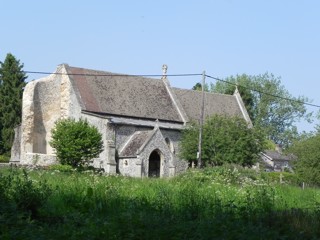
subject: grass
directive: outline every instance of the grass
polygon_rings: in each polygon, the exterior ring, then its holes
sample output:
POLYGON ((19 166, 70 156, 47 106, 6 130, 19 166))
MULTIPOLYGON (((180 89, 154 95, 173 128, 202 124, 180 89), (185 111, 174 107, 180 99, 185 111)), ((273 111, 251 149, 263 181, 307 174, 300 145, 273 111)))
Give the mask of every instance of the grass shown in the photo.
POLYGON ((298 187, 285 184, 277 184, 270 180, 263 174, 241 169, 220 167, 198 171, 191 171, 171 179, 140 179, 115 176, 107 176, 86 172, 82 173, 72 172, 30 170, 26 171, 5 169, 0 170, 1 205, 0 212, 0 239, 7 239, 171 239, 320 239, 320 190, 311 188, 303 190, 298 187), (30 200, 37 203, 36 206, 29 204, 30 200))

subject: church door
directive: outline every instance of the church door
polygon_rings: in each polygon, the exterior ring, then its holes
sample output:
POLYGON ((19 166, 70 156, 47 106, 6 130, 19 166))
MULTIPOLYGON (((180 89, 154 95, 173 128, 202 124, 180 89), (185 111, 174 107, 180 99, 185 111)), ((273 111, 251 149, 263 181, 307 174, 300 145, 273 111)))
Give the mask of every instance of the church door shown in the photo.
POLYGON ((154 151, 150 154, 149 161, 149 167, 148 176, 151 177, 160 177, 160 170, 161 158, 160 154, 156 151, 154 151))

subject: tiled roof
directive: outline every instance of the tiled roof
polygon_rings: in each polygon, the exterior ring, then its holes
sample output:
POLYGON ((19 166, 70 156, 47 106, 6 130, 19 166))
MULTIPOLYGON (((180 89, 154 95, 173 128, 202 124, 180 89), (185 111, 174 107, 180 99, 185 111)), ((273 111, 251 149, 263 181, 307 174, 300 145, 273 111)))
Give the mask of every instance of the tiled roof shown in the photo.
MULTIPOLYGON (((160 79, 147 78, 143 77, 118 74, 81 68, 72 67, 65 65, 67 71, 70 79, 81 102, 82 110, 94 113, 114 116, 156 120, 157 119, 164 121, 182 123, 181 112, 184 112, 190 120, 198 121, 200 117, 201 99, 201 92, 199 91, 171 88, 174 96, 168 92, 166 84, 160 79), (172 99, 172 97, 176 99, 177 105, 172 99), (179 106, 181 113, 178 112, 177 106, 179 106)), ((235 116, 244 117, 235 96, 222 94, 210 93, 205 93, 205 117, 215 114, 230 116, 235 116)))
MULTIPOLYGON (((243 117, 242 113, 240 109, 235 96, 231 95, 220 94, 214 93, 205 93, 205 107, 204 111, 205 117, 211 116, 215 114, 230 116, 234 116, 243 117)), ((202 93, 199 91, 181 89, 177 88, 173 88, 174 91, 184 109, 184 110, 189 118, 197 122, 200 118, 200 110, 202 102, 202 93)))
POLYGON ((272 159, 272 160, 289 161, 294 159, 294 156, 290 156, 282 154, 277 151, 269 150, 265 150, 264 153, 266 155, 272 159))
POLYGON ((183 122, 169 95, 163 80, 134 76, 123 75, 100 71, 71 67, 67 66, 66 69, 69 74, 75 74, 69 76, 73 84, 76 88, 80 96, 82 103, 83 110, 91 112, 122 116, 127 116, 140 118, 155 119, 177 122, 183 122))
POLYGON ((152 132, 153 131, 139 131, 135 133, 134 134, 129 141, 125 147, 120 153, 120 157, 129 157, 136 156, 137 154, 137 152, 147 140, 152 132))

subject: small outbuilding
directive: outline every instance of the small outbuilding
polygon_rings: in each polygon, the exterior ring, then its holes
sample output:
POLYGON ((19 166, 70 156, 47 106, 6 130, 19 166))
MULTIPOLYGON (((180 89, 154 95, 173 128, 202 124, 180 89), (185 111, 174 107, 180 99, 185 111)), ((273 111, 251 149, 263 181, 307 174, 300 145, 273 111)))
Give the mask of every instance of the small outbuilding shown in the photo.
POLYGON ((278 172, 288 170, 288 171, 292 171, 292 161, 296 159, 296 157, 292 155, 287 155, 283 154, 281 150, 277 149, 278 150, 265 150, 265 151, 261 153, 261 158, 265 168, 268 171, 276 171, 278 172))

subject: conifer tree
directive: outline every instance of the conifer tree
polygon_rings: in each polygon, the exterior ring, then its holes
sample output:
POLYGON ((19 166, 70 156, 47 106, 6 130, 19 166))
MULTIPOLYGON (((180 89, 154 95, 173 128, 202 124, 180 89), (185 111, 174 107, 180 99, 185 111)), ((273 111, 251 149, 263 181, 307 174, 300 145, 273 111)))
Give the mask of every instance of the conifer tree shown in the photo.
POLYGON ((23 70, 23 64, 20 64, 20 61, 15 58, 11 53, 8 53, 4 61, 5 62, 0 62, 0 123, 1 121, 0 130, 0 142, 0 154, 9 153, 12 146, 13 141, 14 137, 14 128, 21 123, 22 107, 22 99, 23 89, 27 83, 25 81, 27 77, 23 70))

